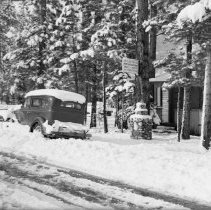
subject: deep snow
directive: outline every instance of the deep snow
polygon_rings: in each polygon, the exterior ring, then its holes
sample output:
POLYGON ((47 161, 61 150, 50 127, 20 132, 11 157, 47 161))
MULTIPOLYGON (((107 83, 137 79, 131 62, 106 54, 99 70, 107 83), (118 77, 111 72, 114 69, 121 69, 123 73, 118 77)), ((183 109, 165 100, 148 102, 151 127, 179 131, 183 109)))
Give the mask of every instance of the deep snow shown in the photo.
POLYGON ((198 137, 193 137, 189 140, 178 143, 176 140, 176 134, 153 134, 153 140, 138 140, 130 139, 130 133, 121 133, 113 131, 108 134, 102 133, 100 129, 91 130, 93 136, 90 140, 60 139, 44 139, 39 133, 28 133, 28 126, 22 126, 15 123, 1 123, 0 128, 0 151, 8 151, 27 156, 27 157, 36 156, 45 161, 51 163, 61 166, 86 172, 91 174, 124 182, 129 184, 167 194, 198 201, 211 205, 211 181, 210 177, 211 171, 211 166, 210 162, 211 156, 211 152, 204 151, 200 146, 200 142, 198 137))

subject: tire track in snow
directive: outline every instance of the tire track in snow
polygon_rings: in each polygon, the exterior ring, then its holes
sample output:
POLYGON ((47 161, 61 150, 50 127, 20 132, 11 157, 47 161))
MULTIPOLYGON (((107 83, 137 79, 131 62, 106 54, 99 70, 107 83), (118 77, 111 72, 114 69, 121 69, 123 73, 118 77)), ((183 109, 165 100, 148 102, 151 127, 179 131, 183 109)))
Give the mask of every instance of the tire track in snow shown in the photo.
MULTIPOLYGON (((37 191, 42 192, 47 195, 58 199, 68 204, 73 205, 77 205, 69 201, 61 196, 56 195, 52 193, 46 192, 46 190, 39 189, 40 185, 41 185, 51 187, 60 192, 68 194, 72 196, 81 198, 89 202, 101 205, 106 208, 110 207, 116 209, 144 209, 143 207, 134 205, 135 204, 110 196, 102 194, 104 193, 97 192, 92 189, 88 188, 79 187, 71 183, 57 179, 64 173, 59 170, 57 174, 44 174, 40 173, 43 169, 50 170, 49 166, 38 164, 33 161, 29 161, 23 158, 16 158, 13 154, 11 158, 10 155, 1 154, 0 171, 4 171, 6 174, 5 180, 8 181, 21 184, 27 187, 37 191), (31 184, 30 183, 38 183, 39 185, 35 186, 30 186, 31 184), (28 184, 24 181, 27 180, 30 182, 28 184), (29 170, 30 166, 32 167, 32 170, 29 170)), ((83 206, 78 205, 79 207, 83 206)))
MULTIPOLYGON (((211 208, 210 206, 203 205, 196 202, 187 200, 172 196, 163 194, 158 192, 154 192, 149 190, 136 187, 125 184, 117 181, 113 181, 95 176, 85 173, 74 170, 71 170, 56 166, 52 164, 49 164, 39 160, 34 159, 30 159, 22 156, 18 156, 11 153, 4 152, 0 152, 3 157, 8 157, 11 161, 11 159, 16 160, 20 162, 24 165, 24 164, 28 164, 31 166, 35 165, 37 169, 42 168, 47 169, 55 169, 55 174, 50 174, 44 175, 47 177, 38 178, 34 175, 29 175, 32 176, 36 181, 45 184, 47 179, 56 179, 57 176, 63 176, 65 175, 77 179, 83 179, 88 180, 92 182, 107 186, 110 186, 118 188, 122 190, 146 197, 150 197, 156 199, 162 200, 169 203, 177 205, 183 206, 190 209, 197 210, 210 210, 211 208)), ((125 209, 145 209, 145 206, 138 206, 131 202, 125 202, 124 200, 115 198, 116 197, 106 195, 106 197, 104 193, 93 190, 93 189, 74 186, 73 184, 66 182, 62 182, 60 179, 59 185, 62 185, 58 187, 58 182, 56 186, 56 184, 49 181, 47 183, 62 191, 67 191, 71 194, 75 196, 80 196, 88 201, 92 201, 104 205, 104 206, 109 205, 110 207, 118 209, 120 207, 115 204, 120 204, 121 207, 125 209)), ((161 206, 153 209, 158 209, 163 207, 161 206)), ((24 176, 24 174, 21 175, 24 176)))

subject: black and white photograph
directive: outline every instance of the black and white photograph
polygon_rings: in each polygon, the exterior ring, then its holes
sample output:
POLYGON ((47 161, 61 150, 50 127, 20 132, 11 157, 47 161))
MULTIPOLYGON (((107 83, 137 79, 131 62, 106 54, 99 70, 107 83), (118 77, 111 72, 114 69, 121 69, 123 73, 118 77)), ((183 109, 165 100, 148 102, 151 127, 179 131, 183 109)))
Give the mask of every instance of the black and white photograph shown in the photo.
POLYGON ((0 0, 0 210, 211 210, 211 0, 0 0))

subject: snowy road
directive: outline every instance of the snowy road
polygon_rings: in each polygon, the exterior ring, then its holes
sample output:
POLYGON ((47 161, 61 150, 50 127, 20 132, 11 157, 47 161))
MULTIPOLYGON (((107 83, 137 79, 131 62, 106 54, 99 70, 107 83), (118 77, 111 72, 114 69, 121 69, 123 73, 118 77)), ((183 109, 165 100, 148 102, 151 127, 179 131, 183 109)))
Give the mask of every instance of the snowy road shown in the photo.
MULTIPOLYGON (((29 208, 33 209, 37 209, 41 204, 41 208, 50 209, 128 209, 189 209, 173 203, 180 203, 174 199, 174 202, 167 201, 172 199, 161 200, 158 195, 154 195, 146 192, 145 193, 137 189, 119 183, 106 180, 72 170, 67 170, 38 161, 36 158, 32 159, 27 159, 24 157, 14 155, 10 153, 0 152, 0 179, 3 180, 3 187, 8 189, 17 189, 23 193, 32 195, 36 198, 29 208), (41 199, 43 203, 39 204, 41 199)), ((8 205, 4 204, 4 209, 8 209, 5 206, 13 207, 13 209, 29 209, 28 204, 21 203, 24 196, 19 198, 19 205, 16 198, 16 205, 12 204, 8 205)), ((9 195, 6 191, 5 195, 1 189, 0 199, 8 202, 12 202, 11 199, 5 198, 9 195)), ((201 206, 192 205, 193 209, 206 209, 201 206)), ((187 207, 191 207, 191 204, 183 203, 187 207)))

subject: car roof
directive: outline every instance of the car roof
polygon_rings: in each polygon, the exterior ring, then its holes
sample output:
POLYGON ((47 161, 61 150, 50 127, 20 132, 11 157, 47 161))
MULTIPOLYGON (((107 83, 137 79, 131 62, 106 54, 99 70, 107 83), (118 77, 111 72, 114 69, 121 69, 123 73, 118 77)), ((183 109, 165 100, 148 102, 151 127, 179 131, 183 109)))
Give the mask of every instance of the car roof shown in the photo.
POLYGON ((77 102, 81 104, 85 103, 86 100, 84 96, 80 94, 68 91, 56 89, 37 89, 39 90, 35 90, 28 92, 25 96, 25 98, 31 96, 52 96, 63 101, 70 101, 77 102))

